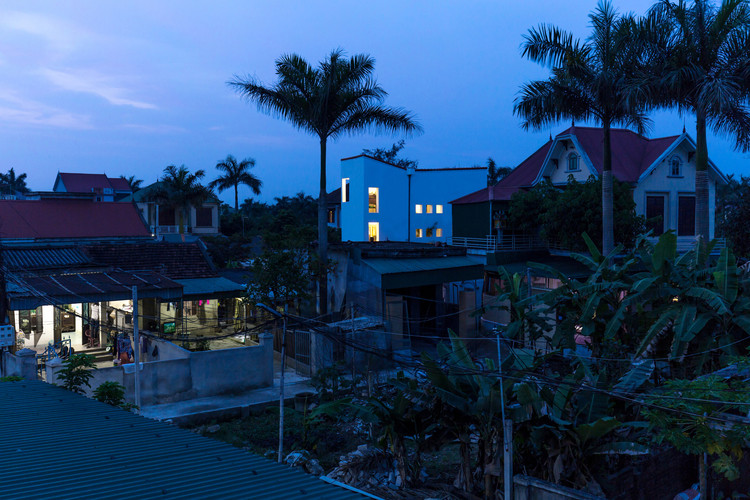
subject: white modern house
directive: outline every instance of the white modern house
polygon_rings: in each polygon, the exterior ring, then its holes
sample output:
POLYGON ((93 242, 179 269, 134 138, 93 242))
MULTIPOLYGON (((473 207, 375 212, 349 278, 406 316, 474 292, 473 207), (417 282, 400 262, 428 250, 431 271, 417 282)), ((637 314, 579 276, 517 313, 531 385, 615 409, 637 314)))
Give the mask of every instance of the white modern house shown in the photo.
POLYGON ((341 160, 341 201, 340 216, 343 241, 405 241, 431 243, 448 241, 452 235, 452 211, 449 202, 464 194, 486 186, 488 170, 484 167, 426 169, 418 168, 404 168, 363 154, 341 160))

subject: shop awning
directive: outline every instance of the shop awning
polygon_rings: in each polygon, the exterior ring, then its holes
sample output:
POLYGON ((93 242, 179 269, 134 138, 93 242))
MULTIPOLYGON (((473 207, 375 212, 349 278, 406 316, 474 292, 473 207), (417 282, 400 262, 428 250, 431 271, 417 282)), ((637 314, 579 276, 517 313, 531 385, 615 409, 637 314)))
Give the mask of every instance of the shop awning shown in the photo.
POLYGON ((194 299, 228 297, 236 297, 241 296, 244 292, 244 287, 240 284, 224 277, 214 277, 210 278, 175 279, 183 288, 183 297, 186 299, 194 299))
POLYGON ((178 300, 182 295, 182 285, 152 271, 118 271, 65 273, 42 275, 29 275, 8 273, 7 290, 11 310, 32 309, 43 305, 94 302, 116 300, 126 300, 132 297, 132 287, 136 285, 139 298, 150 298, 155 297, 165 300, 178 300))
POLYGON ((381 285, 383 289, 403 288, 407 287, 432 285, 478 279, 483 278, 484 266, 483 259, 469 256, 451 256, 447 257, 413 258, 400 259, 396 258, 380 258, 362 259, 365 264, 381 275, 381 285))

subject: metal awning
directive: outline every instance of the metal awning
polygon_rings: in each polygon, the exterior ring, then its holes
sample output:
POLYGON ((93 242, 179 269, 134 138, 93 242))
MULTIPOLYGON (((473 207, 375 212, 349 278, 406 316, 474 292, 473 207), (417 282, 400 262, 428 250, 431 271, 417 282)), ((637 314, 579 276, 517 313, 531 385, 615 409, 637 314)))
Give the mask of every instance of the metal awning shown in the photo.
POLYGON ((241 284, 223 277, 215 277, 211 278, 202 278, 182 279, 174 280, 183 287, 183 297, 187 299, 194 298, 205 298, 234 297, 241 296, 245 290, 241 284))
POLYGON ((447 257, 417 258, 374 258, 361 260, 381 276, 381 285, 383 289, 388 289, 432 285, 478 279, 483 278, 484 264, 483 259, 469 256, 451 256, 447 257))
POLYGON ((94 302, 116 300, 126 300, 132 297, 132 287, 137 286, 139 298, 150 298, 155 297, 165 300, 178 300, 182 295, 182 285, 152 271, 124 271, 117 270, 105 272, 78 272, 41 275, 35 274, 28 275, 8 273, 7 290, 10 308, 14 310, 32 309, 43 305, 94 302))

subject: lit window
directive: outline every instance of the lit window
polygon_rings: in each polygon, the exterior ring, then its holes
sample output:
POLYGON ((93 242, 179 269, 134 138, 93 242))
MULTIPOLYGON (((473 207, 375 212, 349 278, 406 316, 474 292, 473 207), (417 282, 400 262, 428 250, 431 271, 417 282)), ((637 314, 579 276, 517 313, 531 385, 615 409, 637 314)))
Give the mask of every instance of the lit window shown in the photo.
POLYGON ((436 237, 442 237, 442 228, 436 228, 436 237))
POLYGON ((342 203, 347 202, 349 201, 350 197, 350 193, 349 189, 350 183, 350 179, 348 178, 342 178, 342 192, 341 190, 342 198, 342 203))
POLYGON ((426 231, 426 237, 432 237, 433 235, 433 228, 427 228, 426 231))
POLYGON ((335 223, 335 210, 333 209, 329 209, 328 212, 328 219, 327 217, 328 223, 335 223))
POLYGON ((426 213, 431 214, 429 213, 433 213, 433 206, 431 205, 426 205, 426 213))
POLYGON ((379 189, 371 187, 368 190, 368 201, 369 213, 379 213, 378 199, 379 189))
POLYGON ((670 176, 681 176, 681 162, 679 157, 675 156, 670 161, 670 176))
POLYGON ((435 212, 438 214, 442 214, 443 212, 443 205, 436 205, 435 208, 435 212))
POLYGON ((423 213, 423 207, 421 204, 417 204, 416 206, 415 204, 415 213, 419 214, 423 213))
POLYGON ((579 156, 575 153, 571 153, 568 157, 568 171, 578 171, 579 169, 579 156))
POLYGON ((368 225, 368 233, 369 241, 371 242, 375 242, 379 241, 379 223, 377 222, 369 222, 368 225))
POLYGON ((416 231, 416 237, 419 238, 423 237, 423 229, 419 228, 417 228, 416 231))

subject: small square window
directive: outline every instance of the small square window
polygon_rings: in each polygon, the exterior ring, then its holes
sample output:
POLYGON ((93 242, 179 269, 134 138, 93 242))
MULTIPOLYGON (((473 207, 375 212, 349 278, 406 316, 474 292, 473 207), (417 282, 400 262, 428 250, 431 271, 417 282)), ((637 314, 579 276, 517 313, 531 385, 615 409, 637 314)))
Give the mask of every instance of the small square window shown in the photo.
POLYGON ((433 206, 431 205, 426 205, 426 213, 430 214, 433 213, 433 206))
POLYGON ((442 214, 443 212, 443 205, 436 205, 435 208, 435 212, 438 214, 442 214))
POLYGON ((423 229, 419 228, 417 228, 416 231, 416 237, 418 238, 422 238, 423 236, 423 229))
POLYGON ((433 235, 433 228, 427 228, 426 231, 426 237, 432 237, 433 235))
POLYGON ((423 206, 420 204, 416 204, 415 207, 415 213, 419 214, 423 213, 423 206))
POLYGON ((442 237, 442 228, 436 228, 436 237, 442 237))

